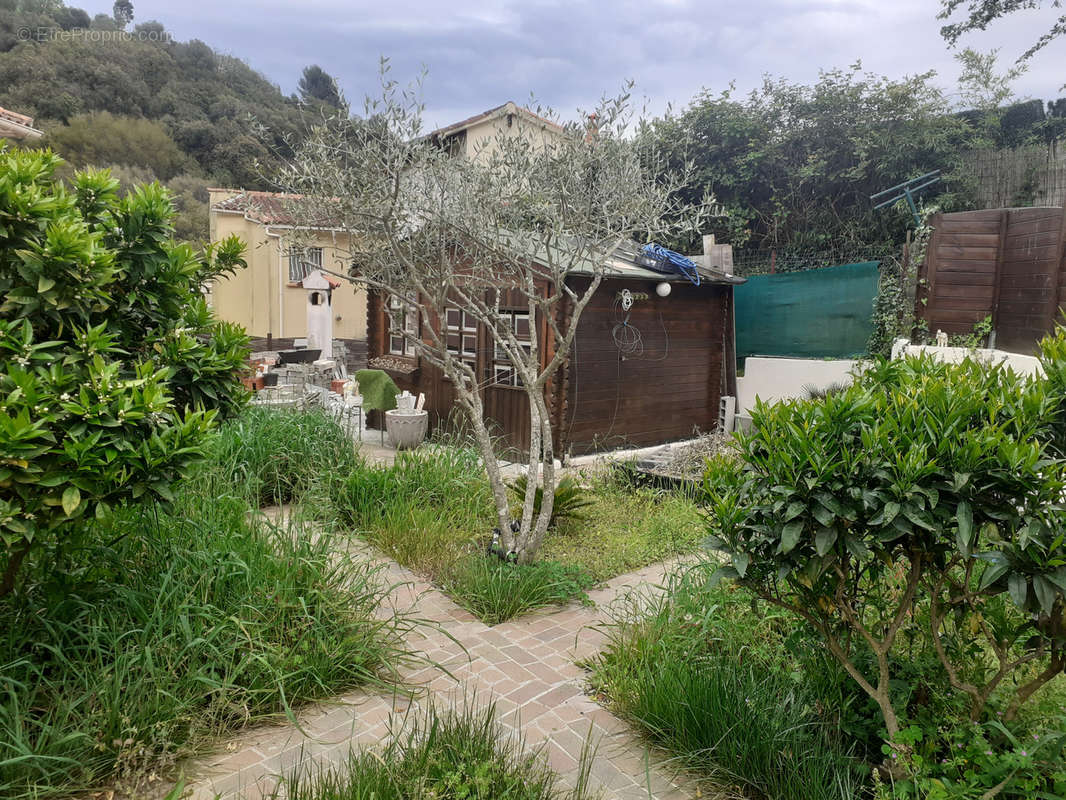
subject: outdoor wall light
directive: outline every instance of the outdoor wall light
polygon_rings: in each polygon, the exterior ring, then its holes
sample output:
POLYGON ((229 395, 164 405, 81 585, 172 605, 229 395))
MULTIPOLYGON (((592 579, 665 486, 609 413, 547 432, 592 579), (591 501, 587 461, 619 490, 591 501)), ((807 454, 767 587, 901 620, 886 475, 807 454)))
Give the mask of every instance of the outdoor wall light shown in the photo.
POLYGON ((671 292, 671 287, 670 283, 666 282, 659 282, 656 287, 656 294, 660 297, 664 298, 668 296, 671 292))

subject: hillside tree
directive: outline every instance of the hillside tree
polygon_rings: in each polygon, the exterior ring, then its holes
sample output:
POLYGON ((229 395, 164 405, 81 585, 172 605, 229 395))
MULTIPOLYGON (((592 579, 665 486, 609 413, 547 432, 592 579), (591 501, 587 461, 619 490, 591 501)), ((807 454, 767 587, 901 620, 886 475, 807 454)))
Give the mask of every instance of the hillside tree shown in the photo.
POLYGON ((116 0, 113 6, 113 18, 120 28, 124 30, 132 21, 134 17, 134 9, 131 0, 116 0))
POLYGON ((340 109, 342 105, 342 100, 336 80, 318 65, 310 65, 305 67, 298 83, 298 89, 301 100, 308 104, 321 103, 335 109, 340 109))
MULTIPOLYGON (((663 152, 668 170, 692 162, 692 181, 680 189, 679 200, 693 204, 712 194, 730 212, 717 223, 715 232, 736 247, 815 249, 876 244, 900 240, 911 215, 873 210, 869 195, 938 168, 944 175, 937 202, 945 211, 968 207, 972 191, 963 162, 965 154, 980 138, 970 123, 951 114, 952 104, 928 73, 895 79, 864 72, 858 63, 846 69, 827 70, 811 85, 768 77, 761 87, 742 97, 733 90, 701 92, 685 109, 656 120, 643 131, 650 152, 663 152)), ((695 240, 676 242, 675 249, 695 248, 695 240)))

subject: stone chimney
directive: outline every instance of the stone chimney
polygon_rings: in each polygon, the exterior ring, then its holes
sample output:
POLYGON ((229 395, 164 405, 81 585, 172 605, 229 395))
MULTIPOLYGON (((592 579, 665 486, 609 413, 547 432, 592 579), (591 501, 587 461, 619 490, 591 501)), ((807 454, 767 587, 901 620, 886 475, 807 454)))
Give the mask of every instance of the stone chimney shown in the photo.
POLYGON ((728 244, 717 244, 714 234, 702 236, 703 254, 688 256, 695 262, 706 268, 722 272, 727 275, 733 275, 733 257, 732 246, 728 244))

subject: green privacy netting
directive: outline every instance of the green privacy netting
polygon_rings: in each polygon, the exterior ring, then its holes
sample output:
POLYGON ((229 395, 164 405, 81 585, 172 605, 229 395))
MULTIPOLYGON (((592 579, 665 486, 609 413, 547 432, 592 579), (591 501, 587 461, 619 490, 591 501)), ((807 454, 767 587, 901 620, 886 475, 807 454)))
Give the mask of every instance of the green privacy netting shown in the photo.
POLYGON ((864 354, 873 328, 871 317, 879 283, 879 262, 872 261, 798 272, 750 276, 746 283, 735 287, 736 353, 738 360, 755 355, 819 358, 832 357, 852 357, 864 354))

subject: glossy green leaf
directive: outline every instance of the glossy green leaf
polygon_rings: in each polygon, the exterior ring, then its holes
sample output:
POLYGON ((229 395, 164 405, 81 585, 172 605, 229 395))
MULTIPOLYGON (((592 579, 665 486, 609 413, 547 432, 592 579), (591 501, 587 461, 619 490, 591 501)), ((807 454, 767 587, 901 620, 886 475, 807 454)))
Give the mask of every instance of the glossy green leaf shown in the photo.
POLYGON ((794 549, 798 543, 804 527, 803 521, 795 521, 785 525, 782 530, 780 544, 780 552, 787 553, 794 549))
POLYGON ((816 533, 815 540, 816 550, 819 556, 823 556, 829 552, 839 536, 835 528, 822 528, 816 533))
POLYGON ((70 486, 64 490, 62 497, 62 506, 64 511, 67 516, 72 516, 77 509, 81 502, 81 495, 79 489, 75 486, 70 486))
POLYGON ((1028 582, 1026 576, 1018 573, 1013 573, 1008 576, 1008 590, 1012 600, 1019 608, 1024 608, 1028 594, 1028 582))
POLYGON ((971 550, 971 545, 973 534, 973 521, 972 510, 969 502, 964 500, 959 502, 957 509, 956 518, 957 527, 956 531, 957 545, 959 550, 965 557, 969 557, 971 550))

